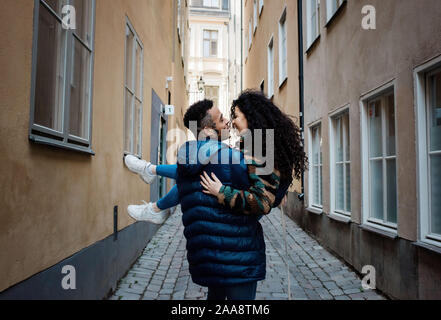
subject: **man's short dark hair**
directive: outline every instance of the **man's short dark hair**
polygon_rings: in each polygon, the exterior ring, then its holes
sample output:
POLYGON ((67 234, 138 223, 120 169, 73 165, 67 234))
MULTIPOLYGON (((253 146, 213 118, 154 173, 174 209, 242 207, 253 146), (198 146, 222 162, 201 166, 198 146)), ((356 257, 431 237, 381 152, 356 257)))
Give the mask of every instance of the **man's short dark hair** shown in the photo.
POLYGON ((184 124, 186 128, 190 129, 190 122, 194 121, 197 122, 197 128, 198 132, 205 127, 210 127, 214 128, 214 123, 208 111, 213 107, 213 101, 205 99, 196 103, 189 107, 184 116, 184 124))

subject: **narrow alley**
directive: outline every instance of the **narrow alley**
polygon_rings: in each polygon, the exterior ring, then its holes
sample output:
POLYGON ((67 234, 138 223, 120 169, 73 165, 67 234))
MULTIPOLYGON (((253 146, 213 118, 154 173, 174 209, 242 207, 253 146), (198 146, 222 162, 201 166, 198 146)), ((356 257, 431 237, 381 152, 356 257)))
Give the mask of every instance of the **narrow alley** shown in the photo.
MULTIPOLYGON (((363 290, 360 277, 341 261, 321 246, 290 219, 284 215, 286 227, 286 241, 288 248, 288 255, 285 254, 285 239, 281 211, 277 208, 261 219, 265 236, 267 260, 267 275, 265 280, 258 283, 256 300, 288 300, 288 286, 290 286, 291 300, 332 300, 382 300, 386 298, 374 290, 363 290), (287 268, 288 263, 290 278, 288 283, 287 268)), ((183 234, 182 213, 178 207, 149 243, 140 257, 120 282, 110 300, 206 300, 207 288, 193 283, 188 270, 188 263, 186 257, 186 241, 183 234)))

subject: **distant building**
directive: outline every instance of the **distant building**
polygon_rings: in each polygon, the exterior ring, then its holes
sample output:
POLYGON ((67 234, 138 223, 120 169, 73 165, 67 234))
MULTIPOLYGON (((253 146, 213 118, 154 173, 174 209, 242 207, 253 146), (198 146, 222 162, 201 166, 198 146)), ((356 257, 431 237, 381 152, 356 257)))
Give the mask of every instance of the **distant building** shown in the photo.
POLYGON ((229 116, 230 103, 240 90, 240 44, 237 39, 240 39, 240 2, 236 0, 190 0, 189 20, 190 38, 189 52, 188 81, 189 105, 205 98, 213 100, 215 105, 219 108, 224 115, 229 116))

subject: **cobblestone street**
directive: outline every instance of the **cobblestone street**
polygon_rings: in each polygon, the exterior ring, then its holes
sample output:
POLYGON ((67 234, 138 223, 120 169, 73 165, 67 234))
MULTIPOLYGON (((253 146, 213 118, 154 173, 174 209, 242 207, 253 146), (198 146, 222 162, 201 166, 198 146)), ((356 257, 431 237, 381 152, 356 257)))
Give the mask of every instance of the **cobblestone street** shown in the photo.
MULTIPOLYGON (((290 286, 291 299, 296 300, 328 300, 332 299, 341 300, 377 300, 386 298, 373 290, 363 290, 359 276, 338 259, 322 247, 312 238, 303 231, 289 218, 285 216, 286 230, 286 241, 288 248, 288 256, 285 252, 285 243, 280 209, 274 209, 269 215, 262 218, 261 223, 263 227, 265 236, 267 259, 267 271, 266 280, 258 282, 256 300, 289 300, 288 286, 290 286), (289 264, 289 282, 287 268, 285 264, 289 264)), ((176 210, 148 244, 143 253, 119 284, 110 300, 187 300, 206 299, 207 288, 196 285, 192 282, 188 269, 188 263, 186 257, 186 241, 183 235, 182 214, 180 210, 176 210)))

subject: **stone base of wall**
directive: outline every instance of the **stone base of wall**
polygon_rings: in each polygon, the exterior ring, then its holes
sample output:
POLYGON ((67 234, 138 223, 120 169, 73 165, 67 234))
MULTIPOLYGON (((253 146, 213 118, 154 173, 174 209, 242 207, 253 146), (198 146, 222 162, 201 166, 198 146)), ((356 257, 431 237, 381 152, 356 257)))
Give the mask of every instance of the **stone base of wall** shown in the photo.
POLYGON ((116 241, 113 235, 86 248, 53 266, 15 285, 0 293, 0 300, 29 300, 33 299, 44 300, 67 300, 102 299, 107 297, 116 287, 117 283, 141 254, 148 242, 154 235, 159 227, 145 222, 137 222, 118 232, 116 241), (76 289, 65 290, 62 286, 63 277, 70 276, 71 272, 63 274, 61 269, 67 265, 73 266, 75 270, 76 289))
POLYGON ((352 222, 347 223, 332 219, 325 213, 318 215, 305 210, 302 202, 298 200, 296 193, 289 193, 286 214, 304 230, 314 236, 321 245, 343 259, 357 271, 361 274, 363 266, 370 265, 374 267, 376 272, 376 288, 392 299, 441 299, 441 251, 433 248, 419 246, 412 242, 398 237, 394 239, 371 231, 360 228, 360 225, 352 222))

